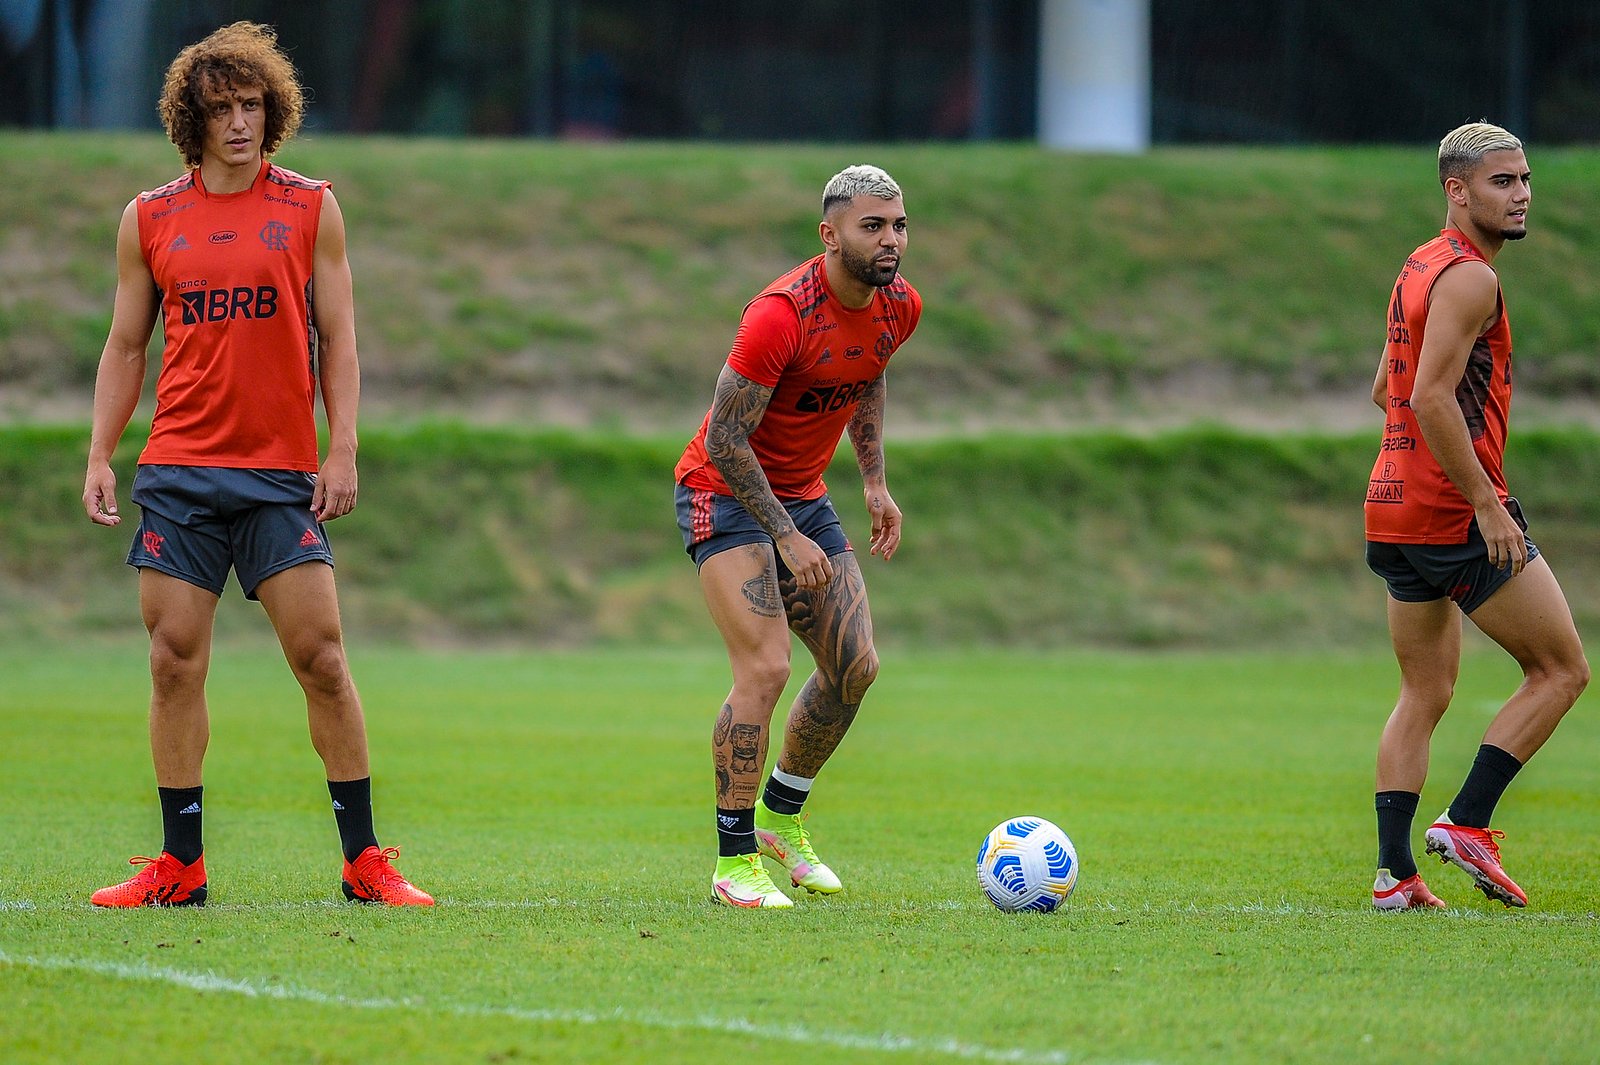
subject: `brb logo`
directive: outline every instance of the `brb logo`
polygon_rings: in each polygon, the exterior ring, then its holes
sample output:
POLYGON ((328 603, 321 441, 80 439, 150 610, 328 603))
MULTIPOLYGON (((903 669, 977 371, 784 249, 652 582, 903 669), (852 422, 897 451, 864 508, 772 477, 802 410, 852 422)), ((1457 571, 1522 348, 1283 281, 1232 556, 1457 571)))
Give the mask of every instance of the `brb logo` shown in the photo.
POLYGON ((274 317, 278 308, 278 292, 273 286, 206 289, 179 293, 182 303, 182 324, 188 325, 244 318, 266 319, 274 317))
POLYGON ((813 387, 802 394, 796 404, 796 411, 804 413, 828 413, 835 412, 857 401, 871 381, 862 381, 852 385, 847 384, 824 387, 813 387))
POLYGON ((281 222, 275 221, 268 221, 260 231, 259 237, 268 249, 276 251, 288 251, 288 238, 291 227, 281 222))

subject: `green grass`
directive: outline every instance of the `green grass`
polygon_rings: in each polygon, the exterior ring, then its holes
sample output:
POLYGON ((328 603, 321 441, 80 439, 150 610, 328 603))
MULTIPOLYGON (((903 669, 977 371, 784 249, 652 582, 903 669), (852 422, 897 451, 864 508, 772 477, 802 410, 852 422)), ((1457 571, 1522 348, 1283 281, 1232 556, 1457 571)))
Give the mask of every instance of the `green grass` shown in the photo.
MULTIPOLYGON (((743 304, 773 278, 820 249, 816 229, 821 184, 844 164, 869 159, 887 167, 905 187, 913 232, 904 271, 927 299, 923 326, 894 362, 892 412, 906 424, 952 429, 1214 419, 1294 427, 1311 417, 1343 426, 1360 417, 1382 341, 1384 304, 1404 254, 1439 228, 1444 211, 1428 148, 1159 149, 1141 157, 1077 156, 1026 145, 777 146, 398 139, 305 134, 282 152, 282 164, 333 181, 349 225, 368 409, 403 418, 428 409, 507 424, 594 424, 610 417, 635 431, 690 429, 703 413, 743 304)), ((115 222, 128 199, 177 175, 178 156, 158 135, 0 132, 0 170, 28 177, 0 185, 0 216, 8 221, 0 264, 0 342, 7 351, 3 416, 25 419, 75 400, 84 411, 113 296, 115 222)), ((1594 149, 1536 150, 1539 186, 1529 240, 1500 259, 1517 339, 1519 408, 1596 394, 1600 379, 1591 354, 1600 342, 1599 269, 1585 239, 1600 204, 1594 149)))
MULTIPOLYGON (((478 653, 360 650, 353 659, 371 722, 380 836, 405 848, 401 867, 441 899, 433 912, 382 912, 339 903, 335 832, 293 684, 273 650, 229 644, 214 662, 207 823, 213 905, 200 912, 94 912, 86 893, 126 871, 120 858, 158 846, 145 744, 142 647, 112 643, 10 647, 0 654, 0 748, 10 752, 0 803, 10 814, 0 846, 0 1034, 7 1062, 102 1061, 157 1047, 219 1061, 704 1062, 728 1054, 806 1061, 1236 1062, 1591 1061, 1600 1023, 1592 811, 1600 728, 1583 703, 1512 788, 1498 815, 1511 867, 1534 901, 1522 914, 1487 903, 1453 870, 1429 868, 1451 912, 1376 916, 1365 903, 1372 862, 1371 766, 1376 735, 1393 697, 1394 669, 1386 655, 891 654, 855 730, 818 782, 811 824, 824 857, 847 878, 846 893, 771 915, 720 910, 703 901, 713 852, 706 738, 727 667, 708 646, 686 652, 478 653), (1084 867, 1069 913, 1049 917, 999 915, 977 893, 971 855, 994 822, 1025 811, 1053 818, 1074 836, 1084 867)), ((1423 817, 1447 803, 1493 709, 1517 679, 1506 659, 1473 652, 1437 741, 1423 817)))
MULTIPOLYGON (((1382 585, 1364 566, 1360 506, 1377 442, 1377 428, 1363 436, 1263 436, 1211 428, 1140 437, 1107 433, 889 442, 890 486, 906 517, 906 543, 891 564, 864 557, 879 632, 888 643, 1197 648, 1385 646, 1382 585)), ((403 640, 562 645, 700 643, 714 637, 671 511, 671 470, 688 435, 656 440, 434 424, 362 433, 360 507, 331 527, 346 624, 359 636, 403 640)), ((0 475, 8 505, 0 508, 0 639, 69 639, 83 633, 138 631, 134 582, 124 563, 136 512, 127 501, 142 430, 131 432, 116 464, 128 525, 115 531, 89 524, 80 511, 86 429, 0 428, 0 475)), ((1600 623, 1600 495, 1572 487, 1600 482, 1600 434, 1548 430, 1514 434, 1507 460, 1508 479, 1531 517, 1533 535, 1560 577, 1582 630, 1600 623)), ((827 476, 847 533, 858 546, 869 538, 853 455, 847 444, 827 476)), ((258 619, 232 588, 226 593, 219 623, 224 634, 252 630, 258 619)))

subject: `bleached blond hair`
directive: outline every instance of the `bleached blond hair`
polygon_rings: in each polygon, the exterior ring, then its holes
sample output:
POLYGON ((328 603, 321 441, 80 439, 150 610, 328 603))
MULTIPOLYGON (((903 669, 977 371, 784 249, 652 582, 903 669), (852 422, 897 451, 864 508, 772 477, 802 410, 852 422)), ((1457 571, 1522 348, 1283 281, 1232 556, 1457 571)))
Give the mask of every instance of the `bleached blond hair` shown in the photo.
POLYGON ((822 210, 824 217, 837 206, 848 204, 858 195, 871 195, 886 200, 900 198, 902 194, 900 187, 888 173, 876 166, 861 164, 845 168, 831 178, 826 185, 823 193, 822 210))
POLYGON ((1467 179, 1489 151, 1518 150, 1524 146, 1518 138, 1503 128, 1484 121, 1463 124, 1449 133, 1440 142, 1438 157, 1439 173, 1441 185, 1449 178, 1467 179))

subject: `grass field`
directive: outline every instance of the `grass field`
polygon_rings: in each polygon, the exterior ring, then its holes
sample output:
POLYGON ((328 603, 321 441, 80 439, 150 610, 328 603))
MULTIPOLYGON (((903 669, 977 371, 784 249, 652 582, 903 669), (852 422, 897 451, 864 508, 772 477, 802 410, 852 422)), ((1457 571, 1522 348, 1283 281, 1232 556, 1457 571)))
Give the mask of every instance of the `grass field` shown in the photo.
MULTIPOLYGON (((904 271, 925 297, 923 321, 891 373, 890 423, 935 431, 1187 424, 1201 418, 1283 429, 1367 425, 1367 394, 1384 336, 1383 310, 1403 255, 1436 232, 1444 215, 1430 147, 1161 148, 1137 157, 1062 153, 1027 144, 720 145, 359 137, 303 132, 277 161, 333 183, 349 225, 363 371, 363 412, 403 421, 441 412, 504 425, 551 424, 679 434, 698 424, 743 305, 771 279, 820 249, 816 228, 821 184, 844 164, 869 160, 887 168, 905 188, 912 235, 904 271)), ((112 308, 116 219, 131 196, 178 176, 178 156, 160 134, 0 132, 0 171, 27 177, 0 184, 0 417, 26 421, 84 416, 112 308)), ((1500 260, 1516 336, 1519 421, 1539 410, 1594 425, 1600 314, 1590 228, 1600 204, 1593 149, 1530 149, 1539 184, 1526 243, 1500 260)))
MULTIPOLYGON (((864 560, 879 632, 918 646, 1109 647, 1146 650, 1387 648, 1380 583, 1363 561, 1361 505, 1380 429, 1358 436, 1246 434, 1212 427, 1143 437, 1108 433, 891 441, 886 448, 891 488, 906 517, 906 545, 891 564, 864 560)), ((375 427, 362 431, 360 508, 332 526, 344 620, 355 646, 382 642, 700 647, 717 640, 674 526, 669 487, 684 438, 645 440, 582 434, 497 430, 444 423, 405 429, 375 427)), ((36 644, 138 630, 137 606, 125 557, 131 534, 89 524, 80 509, 87 427, 0 427, 0 642, 36 644)), ((1582 632, 1600 628, 1600 495, 1573 487, 1600 483, 1600 434, 1584 430, 1515 432, 1506 455, 1507 476, 1568 596, 1582 632)), ((846 443, 827 477, 845 529, 858 545, 869 535, 854 455, 846 443)), ((226 637, 260 632, 259 612, 245 607, 234 590, 224 601, 217 628, 226 637)), ((145 430, 128 435, 116 464, 124 506, 145 430)))
MULTIPOLYGON (((160 845, 143 732, 143 648, 116 644, 0 651, 0 748, 11 753, 0 789, 0 1042, 6 1062, 109 1061, 157 1053, 188 1061, 706 1062, 724 1057, 815 1062, 1304 1062, 1593 1061, 1600 1025, 1594 752, 1600 729, 1584 702, 1510 792, 1495 823, 1508 831, 1507 860, 1534 902, 1521 914, 1485 902, 1456 871, 1427 867, 1450 912, 1380 916, 1370 912, 1372 747, 1394 687, 1388 656, 1142 655, 890 652, 866 710, 814 793, 811 828, 847 890, 775 915, 728 911, 705 902, 713 845, 706 745, 726 666, 711 651, 543 654, 358 651, 354 663, 371 719, 380 836, 406 849, 400 867, 441 899, 432 912, 381 912, 340 902, 334 827, 293 684, 272 650, 240 645, 218 651, 212 674, 213 736, 206 807, 212 904, 201 911, 95 912, 86 894, 126 872, 122 859, 160 845), (1069 913, 1047 917, 995 913, 975 888, 971 857, 993 823, 1021 812, 1052 817, 1074 836, 1084 867, 1069 913)), ((1447 803, 1497 701, 1516 681, 1508 661, 1474 653, 1438 738, 1424 815, 1447 803)))

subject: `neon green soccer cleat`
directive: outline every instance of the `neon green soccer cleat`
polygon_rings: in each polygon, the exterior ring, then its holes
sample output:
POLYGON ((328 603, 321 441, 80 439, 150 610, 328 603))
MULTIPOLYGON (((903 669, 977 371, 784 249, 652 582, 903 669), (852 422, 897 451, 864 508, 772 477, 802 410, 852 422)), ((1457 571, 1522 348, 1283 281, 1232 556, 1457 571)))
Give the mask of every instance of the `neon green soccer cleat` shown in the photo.
POLYGON ((803 824, 805 814, 787 815, 772 812, 759 798, 755 807, 756 836, 760 853, 784 866, 788 871, 795 886, 805 888, 808 892, 830 894, 840 891, 842 886, 838 877, 818 859, 803 824))
POLYGON ((757 853, 733 856, 719 857, 712 883, 712 900, 720 904, 738 908, 792 908, 793 901, 774 885, 757 853))

